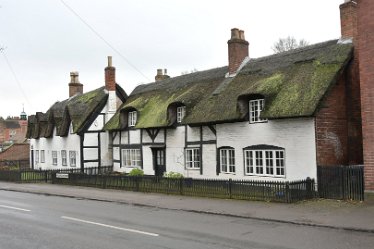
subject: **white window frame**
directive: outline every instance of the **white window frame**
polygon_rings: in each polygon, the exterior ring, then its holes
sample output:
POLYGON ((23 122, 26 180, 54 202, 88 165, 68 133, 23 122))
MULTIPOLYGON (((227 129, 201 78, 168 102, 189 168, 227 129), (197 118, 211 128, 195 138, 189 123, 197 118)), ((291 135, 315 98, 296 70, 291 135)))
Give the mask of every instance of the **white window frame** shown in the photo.
POLYGON ((69 162, 71 167, 76 167, 76 151, 69 151, 69 162))
POLYGON ((137 111, 130 111, 132 112, 128 112, 128 126, 130 127, 134 127, 136 125, 137 119, 137 111))
POLYGON ((62 166, 67 166, 67 151, 65 150, 61 150, 61 158, 62 166))
POLYGON ((40 150, 40 161, 41 163, 45 163, 45 150, 40 150))
POLYGON ((260 117, 261 113, 264 108, 265 104, 265 100, 263 99, 257 99, 253 100, 250 100, 249 103, 249 122, 251 123, 255 123, 266 122, 267 120, 260 117))
POLYGON ((58 163, 58 156, 57 151, 52 151, 52 165, 57 165, 58 163))
POLYGON ((285 150, 257 150, 245 149, 244 151, 245 175, 260 176, 283 177, 285 177, 285 150))
POLYGON ((184 117, 185 117, 186 111, 186 106, 181 106, 177 107, 177 123, 181 123, 184 117))
POLYGON ((35 163, 39 163, 39 150, 35 150, 35 163))
POLYGON ((220 152, 220 170, 222 173, 226 173, 235 174, 236 171, 235 166, 235 149, 231 148, 223 148, 219 150, 220 152))
POLYGON ((186 148, 185 151, 185 165, 187 169, 200 169, 201 165, 201 159, 200 148, 186 148))
POLYGON ((140 168, 142 167, 141 150, 139 149, 123 149, 121 150, 122 162, 122 166, 125 167, 136 168, 140 168))

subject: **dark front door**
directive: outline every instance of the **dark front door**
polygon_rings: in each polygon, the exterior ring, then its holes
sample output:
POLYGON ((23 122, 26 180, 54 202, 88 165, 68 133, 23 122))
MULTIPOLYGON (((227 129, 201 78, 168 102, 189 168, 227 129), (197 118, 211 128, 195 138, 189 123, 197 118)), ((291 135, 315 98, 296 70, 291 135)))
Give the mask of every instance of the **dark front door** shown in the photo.
POLYGON ((153 151, 153 159, 155 174, 157 176, 163 176, 164 172, 166 171, 165 158, 165 149, 163 148, 154 148, 153 151))

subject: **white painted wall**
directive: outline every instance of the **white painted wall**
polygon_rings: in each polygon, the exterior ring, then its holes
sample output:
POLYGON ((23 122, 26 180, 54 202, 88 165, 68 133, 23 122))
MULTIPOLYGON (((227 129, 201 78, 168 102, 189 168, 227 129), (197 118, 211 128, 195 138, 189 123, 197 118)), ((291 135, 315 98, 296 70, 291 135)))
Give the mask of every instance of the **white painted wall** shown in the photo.
MULTIPOLYGON (((299 180, 308 177, 316 179, 316 161, 315 138, 315 131, 314 118, 300 118, 298 119, 287 119, 271 120, 265 123, 250 124, 247 122, 242 122, 227 124, 221 124, 217 125, 217 147, 226 146, 230 146, 235 148, 236 166, 236 174, 227 174, 221 173, 218 178, 248 179, 267 180, 299 180), (286 176, 281 178, 250 176, 245 176, 244 171, 243 148, 250 145, 267 144, 285 148, 285 164, 286 176)), ((204 163, 205 169, 208 165, 206 160, 204 163)), ((212 162, 212 166, 217 165, 212 162)))
POLYGON ((169 172, 171 171, 180 173, 185 174, 187 173, 184 166, 184 156, 185 138, 185 134, 186 130, 185 126, 179 126, 174 129, 168 129, 166 135, 166 171, 169 172))
MULTIPOLYGON (((43 170, 48 169, 71 168, 80 168, 80 138, 78 135, 69 133, 66 137, 62 137, 56 136, 56 129, 54 129, 53 134, 53 138, 30 139, 30 149, 34 151, 39 150, 37 151, 44 150, 45 152, 45 163, 34 163, 34 169, 41 169, 43 170), (76 151, 76 167, 71 167, 69 160, 69 151, 76 151), (67 150, 67 166, 62 166, 61 150, 67 150), (57 151, 57 165, 52 165, 52 151, 57 151)), ((39 160, 40 162, 40 155, 39 160)))

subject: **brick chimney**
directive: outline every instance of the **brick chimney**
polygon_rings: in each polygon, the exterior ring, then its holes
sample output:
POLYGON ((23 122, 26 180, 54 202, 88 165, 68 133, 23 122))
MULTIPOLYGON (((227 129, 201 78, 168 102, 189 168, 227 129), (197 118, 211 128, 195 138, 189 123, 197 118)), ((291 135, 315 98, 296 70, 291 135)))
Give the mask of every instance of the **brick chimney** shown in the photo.
POLYGON ((108 56, 108 65, 105 69, 105 89, 109 91, 115 91, 116 86, 115 75, 115 67, 112 66, 112 56, 108 56))
POLYGON ((362 121, 363 143, 364 170, 365 184, 365 190, 374 190, 374 104, 374 60, 373 62, 374 54, 374 20, 373 16, 374 4, 374 0, 360 0, 358 3, 357 15, 358 21, 358 35, 359 65, 361 93, 362 121))
POLYGON ((77 94, 82 94, 83 92, 83 83, 82 85, 79 81, 79 73, 77 72, 70 72, 71 82, 69 84, 69 97, 71 97, 77 94))
POLYGON ((157 73, 155 77, 155 82, 158 82, 163 80, 166 79, 167 79, 171 77, 167 75, 167 69, 164 69, 164 71, 161 69, 157 69, 157 73))
POLYGON ((229 66, 228 64, 229 70, 229 74, 232 74, 236 72, 245 58, 249 56, 248 48, 249 44, 245 39, 244 35, 244 31, 240 30, 236 28, 232 28, 234 29, 231 29, 231 39, 227 41, 228 45, 228 54, 229 66))
POLYGON ((357 39, 357 2, 352 0, 345 0, 345 2, 344 3, 340 5, 340 11, 341 31, 341 36, 343 39, 346 38, 352 38, 353 42, 357 39))

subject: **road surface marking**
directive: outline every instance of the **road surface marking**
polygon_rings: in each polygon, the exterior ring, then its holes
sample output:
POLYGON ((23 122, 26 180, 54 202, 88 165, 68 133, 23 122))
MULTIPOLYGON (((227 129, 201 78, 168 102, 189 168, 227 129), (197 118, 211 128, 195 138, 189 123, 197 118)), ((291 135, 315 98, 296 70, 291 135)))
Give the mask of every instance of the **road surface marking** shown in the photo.
POLYGON ((4 205, 0 205, 0 207, 10 209, 21 211, 28 212, 32 211, 31 210, 20 208, 9 206, 4 205))
POLYGON ((143 231, 131 229, 119 227, 114 226, 100 223, 84 220, 76 218, 64 216, 60 217, 63 219, 75 221, 84 223, 89 224, 105 227, 120 230, 130 232, 137 233, 145 235, 154 236, 156 237, 160 235, 159 234, 151 233, 143 231))

